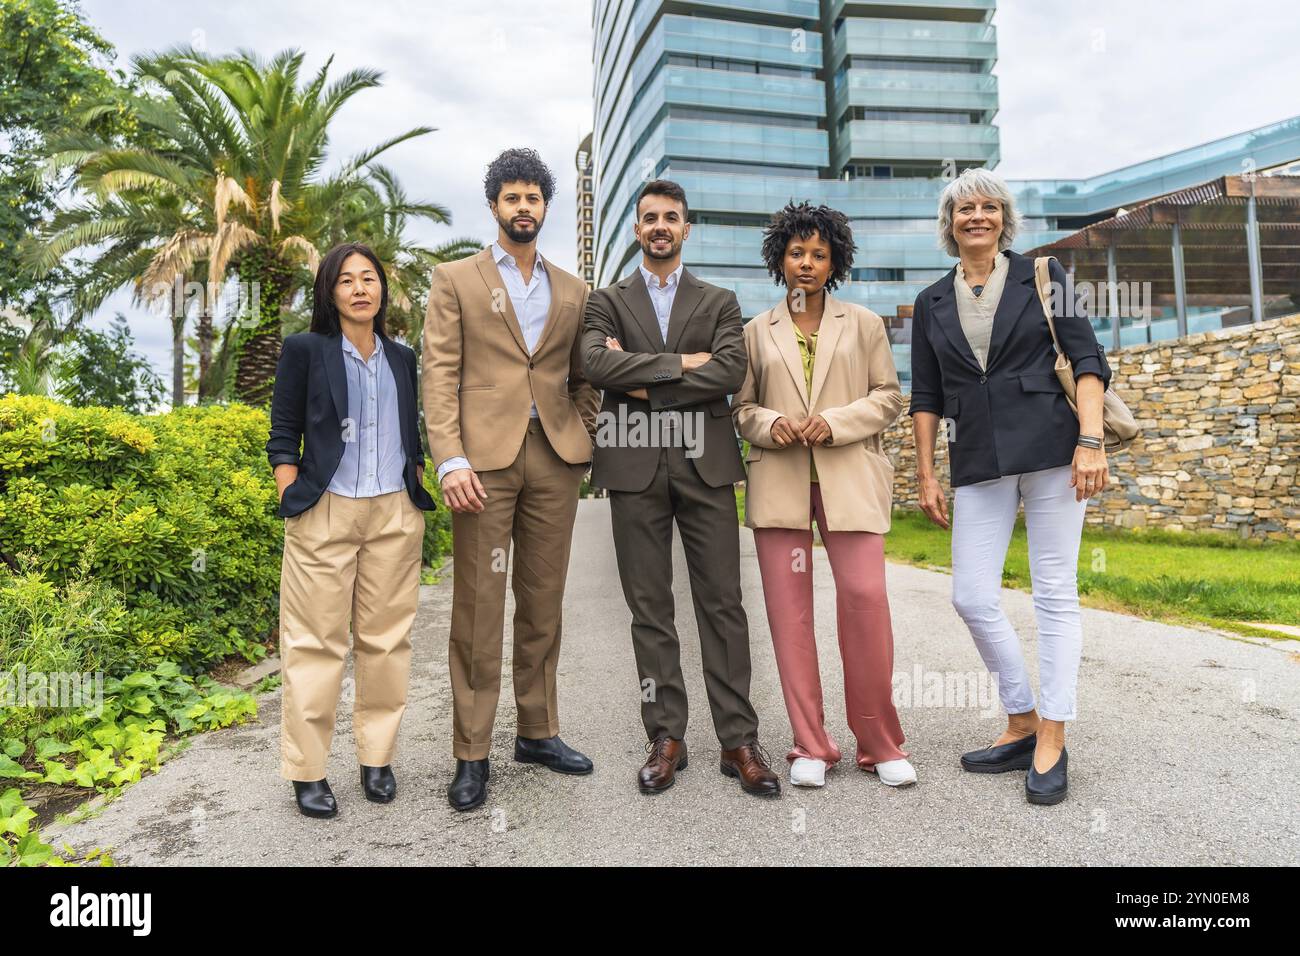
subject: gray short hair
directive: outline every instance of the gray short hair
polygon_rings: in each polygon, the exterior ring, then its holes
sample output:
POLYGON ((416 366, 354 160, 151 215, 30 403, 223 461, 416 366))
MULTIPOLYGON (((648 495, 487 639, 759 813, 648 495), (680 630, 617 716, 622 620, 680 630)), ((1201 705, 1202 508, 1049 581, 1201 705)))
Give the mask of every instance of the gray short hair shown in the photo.
POLYGON ((940 248, 953 258, 959 258, 960 252, 952 230, 953 212, 958 202, 979 194, 1001 202, 1003 213, 1003 229, 998 242, 999 251, 1010 248, 1023 220, 1016 207, 1015 199, 1005 181, 1000 177, 986 169, 973 167, 965 170, 944 188, 940 196, 937 227, 940 248))

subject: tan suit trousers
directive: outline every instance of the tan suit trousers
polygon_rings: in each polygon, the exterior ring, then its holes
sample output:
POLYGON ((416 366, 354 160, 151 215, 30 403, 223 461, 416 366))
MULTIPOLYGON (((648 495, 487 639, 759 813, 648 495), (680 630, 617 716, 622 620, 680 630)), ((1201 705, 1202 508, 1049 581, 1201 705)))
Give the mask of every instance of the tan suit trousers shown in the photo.
POLYGON ((516 606, 513 624, 513 680, 517 711, 517 735, 532 740, 559 734, 556 675, 561 635, 561 612, 579 486, 589 464, 568 464, 551 446, 539 421, 533 418, 513 463, 509 467, 477 473, 487 497, 484 512, 453 514, 454 591, 449 656, 453 695, 453 753, 457 759, 476 760, 488 758, 500 690, 508 556, 513 541, 513 590, 516 606))
POLYGON ((368 498, 353 499, 326 491, 312 508, 286 520, 281 589, 282 723, 282 776, 288 780, 312 781, 324 778, 348 649, 349 623, 352 631, 355 680, 353 728, 359 764, 380 767, 391 764, 406 703, 411 655, 410 634, 418 603, 424 517, 405 490, 368 498))

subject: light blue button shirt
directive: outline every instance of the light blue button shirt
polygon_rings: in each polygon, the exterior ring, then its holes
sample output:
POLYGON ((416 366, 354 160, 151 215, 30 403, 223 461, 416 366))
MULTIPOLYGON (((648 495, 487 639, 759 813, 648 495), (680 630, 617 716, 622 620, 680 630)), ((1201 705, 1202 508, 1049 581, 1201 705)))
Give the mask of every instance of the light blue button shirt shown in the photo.
MULTIPOLYGON (((506 287, 515 315, 519 322, 529 354, 534 351, 545 327, 551 304, 551 287, 542 257, 536 254, 529 282, 525 282, 513 255, 496 241, 492 245, 492 254, 506 287)), ((454 457, 438 465, 437 474, 439 483, 449 471, 472 467, 465 457, 454 457)), ((530 409, 530 417, 536 418, 538 413, 534 402, 530 409)))
POLYGON ((402 443, 396 381, 384 353, 382 339, 375 335, 375 347, 369 359, 365 360, 346 336, 340 336, 347 384, 347 412, 343 421, 344 452, 339 465, 327 488, 331 493, 352 498, 366 498, 404 490, 405 453, 402 443))
POLYGON ((663 341, 667 342, 669 321, 673 303, 683 268, 682 263, 671 273, 661 285, 657 276, 645 268, 644 263, 638 266, 643 278, 657 317, 663 341))
POLYGON ((536 254, 530 280, 526 283, 513 255, 503 248, 499 242, 494 242, 492 248, 493 256, 506 286, 514 311, 522 330, 527 348, 530 353, 534 351, 544 329, 551 303, 551 289, 548 275, 541 256, 536 254))

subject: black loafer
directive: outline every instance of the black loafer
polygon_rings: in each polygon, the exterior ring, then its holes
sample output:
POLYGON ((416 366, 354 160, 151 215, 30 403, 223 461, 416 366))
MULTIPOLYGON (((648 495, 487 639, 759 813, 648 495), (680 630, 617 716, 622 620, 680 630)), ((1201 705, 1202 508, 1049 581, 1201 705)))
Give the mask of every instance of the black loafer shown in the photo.
POLYGON ((360 770, 361 783, 366 798, 372 802, 379 803, 389 803, 395 798, 396 790, 395 778, 389 765, 378 767, 372 767, 361 765, 360 770))
POLYGON ((489 760, 485 758, 481 760, 457 760, 456 772, 447 792, 448 800, 451 806, 458 811, 468 811, 482 805, 486 800, 489 771, 489 760))
POLYGON ((1043 805, 1050 805, 1058 803, 1065 799, 1068 791, 1067 766, 1068 762, 1068 754, 1064 746, 1060 755, 1054 766, 1044 773, 1039 774, 1031 763, 1025 784, 1027 801, 1031 803, 1043 805))
POLYGON ((565 744, 558 735, 548 738, 535 740, 520 737, 516 738, 514 758, 516 762, 541 764, 556 772, 574 775, 584 775, 593 772, 593 763, 589 758, 565 744))
POLYGON ((302 814, 315 818, 332 818, 338 814, 336 800, 326 779, 315 781, 293 781, 298 808, 302 814))
POLYGON ((992 746, 963 754, 960 759, 963 769, 976 773, 1000 773, 1009 771, 1028 769, 1031 765, 1036 743, 1036 734, 1031 734, 1025 738, 1002 745, 992 746))

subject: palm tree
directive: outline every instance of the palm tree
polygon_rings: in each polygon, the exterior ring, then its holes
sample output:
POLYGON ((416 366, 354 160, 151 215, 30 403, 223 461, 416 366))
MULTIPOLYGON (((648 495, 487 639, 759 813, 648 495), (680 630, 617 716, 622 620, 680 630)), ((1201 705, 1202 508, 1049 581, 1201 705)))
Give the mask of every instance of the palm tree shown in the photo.
MULTIPOLYGON (((79 249, 102 249, 90 265, 91 280, 75 293, 74 305, 81 310, 95 307, 111 292, 130 282, 140 302, 169 301, 178 285, 204 278, 215 289, 233 272, 248 295, 246 308, 225 334, 225 348, 236 358, 235 387, 237 398, 256 405, 267 401, 280 347, 283 322, 298 296, 308 291, 320 254, 337 240, 356 237, 347 227, 421 217, 446 224, 451 218, 443 206, 408 201, 389 171, 372 169, 373 160, 395 145, 434 131, 424 125, 399 134, 325 172, 329 125, 339 110, 357 92, 380 85, 380 72, 357 69, 326 85, 332 58, 303 86, 298 82, 304 54, 289 49, 266 62, 250 51, 217 58, 189 48, 134 58, 134 72, 150 95, 130 99, 129 105, 138 133, 126 148, 70 133, 52 143, 47 165, 50 176, 72 167, 86 200, 58 215, 30 261, 46 270, 79 249)), ((212 302, 204 295, 199 320, 200 343, 212 343, 212 302)), ((405 247, 402 237, 388 235, 393 261, 419 257, 423 250, 405 247)), ((178 366, 183 362, 184 310, 172 309, 178 366)), ((119 108, 117 103, 101 103, 88 113, 119 108)))
POLYGON ((21 395, 53 395, 56 391, 58 371, 56 350, 59 340, 58 331, 51 317, 42 315, 32 320, 31 325, 13 358, 12 366, 8 371, 13 391, 21 395))
POLYGON ((449 213, 442 207, 409 199, 394 173, 384 165, 372 164, 368 171, 367 183, 371 188, 369 202, 348 221, 340 223, 339 241, 350 239, 368 244, 384 264, 389 286, 387 325, 390 333, 402 337, 418 351, 432 270, 441 263, 471 255, 483 248, 478 241, 463 238, 452 240, 432 248, 415 245, 404 238, 408 219, 414 215, 434 219, 449 219, 449 213))

